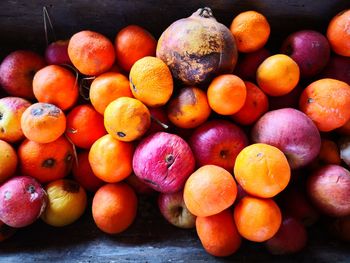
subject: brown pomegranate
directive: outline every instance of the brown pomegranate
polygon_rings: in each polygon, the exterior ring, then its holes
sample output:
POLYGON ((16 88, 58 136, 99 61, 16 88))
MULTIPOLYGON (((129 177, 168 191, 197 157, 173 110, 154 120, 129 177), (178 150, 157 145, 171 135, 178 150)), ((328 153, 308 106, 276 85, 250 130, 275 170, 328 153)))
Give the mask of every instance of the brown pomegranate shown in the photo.
POLYGON ((235 40, 229 29, 224 25, 218 22, 214 17, 210 8, 205 7, 199 9, 189 17, 178 20, 169 26, 162 34, 158 42, 157 49, 157 57, 161 59, 167 64, 171 71, 174 78, 181 80, 185 85, 195 85, 207 82, 217 74, 231 73, 235 66, 237 59, 237 52, 235 40))

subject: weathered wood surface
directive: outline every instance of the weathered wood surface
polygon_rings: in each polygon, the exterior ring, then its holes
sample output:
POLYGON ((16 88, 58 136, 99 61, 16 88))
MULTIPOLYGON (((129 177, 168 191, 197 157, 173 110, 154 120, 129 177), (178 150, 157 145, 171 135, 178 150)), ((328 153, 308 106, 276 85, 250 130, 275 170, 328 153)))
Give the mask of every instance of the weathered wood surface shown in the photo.
MULTIPOLYGON (((0 2, 0 57, 4 56, 7 52, 20 48, 42 50, 45 44, 42 13, 42 6, 47 7, 55 27, 56 34, 59 39, 69 38, 73 33, 83 29, 97 30, 113 39, 118 30, 130 23, 141 25, 149 30, 157 37, 169 24, 177 19, 188 16, 198 8, 204 6, 211 7, 218 21, 228 25, 236 14, 244 10, 255 9, 265 14, 272 25, 272 37, 268 45, 278 47, 282 38, 292 31, 304 28, 316 29, 324 32, 328 20, 338 12, 350 6, 350 0, 322 0, 316 1, 284 0, 242 0, 198 1, 192 0, 171 1, 139 0, 133 1, 121 0, 117 1, 109 0, 68 0, 56 1, 50 0, 42 1, 38 0, 26 1, 7 0, 0 2)), ((155 202, 152 200, 142 201, 136 222, 125 232, 116 236, 108 236, 97 229, 93 222, 90 209, 78 222, 63 228, 53 228, 39 222, 28 228, 20 230, 12 239, 0 244, 0 262, 26 262, 30 261, 43 262, 58 261, 77 262, 127 262, 131 261, 144 262, 192 262, 213 261, 260 262, 350 262, 350 245, 336 242, 326 235, 324 228, 313 229, 309 245, 303 253, 287 257, 271 257, 261 245, 245 242, 238 253, 227 259, 214 258, 204 252, 194 230, 180 230, 166 223, 159 214, 155 202)))

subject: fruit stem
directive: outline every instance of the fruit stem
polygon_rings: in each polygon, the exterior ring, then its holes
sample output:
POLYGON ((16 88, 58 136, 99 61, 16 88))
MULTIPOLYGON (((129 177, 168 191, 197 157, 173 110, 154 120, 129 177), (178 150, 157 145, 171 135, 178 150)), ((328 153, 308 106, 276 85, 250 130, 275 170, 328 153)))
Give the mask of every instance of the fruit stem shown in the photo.
POLYGON ((53 37, 54 41, 56 41, 57 40, 53 25, 51 21, 51 19, 47 10, 46 6, 43 6, 43 13, 44 29, 45 33, 46 45, 47 46, 49 45, 48 30, 47 23, 49 24, 53 37))
POLYGON ((208 7, 203 7, 205 8, 200 8, 197 12, 199 11, 199 16, 203 17, 204 18, 213 18, 213 14, 211 9, 208 7))
POLYGON ((157 123, 159 125, 165 129, 168 129, 169 127, 169 126, 162 122, 158 119, 156 118, 152 115, 151 114, 151 119, 157 123))

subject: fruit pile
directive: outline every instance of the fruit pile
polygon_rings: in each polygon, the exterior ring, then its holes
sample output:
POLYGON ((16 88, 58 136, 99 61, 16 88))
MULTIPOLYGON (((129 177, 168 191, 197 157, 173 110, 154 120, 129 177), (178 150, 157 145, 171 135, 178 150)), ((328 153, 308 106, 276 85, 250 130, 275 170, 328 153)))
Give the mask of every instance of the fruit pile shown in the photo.
POLYGON ((49 225, 60 227, 73 223, 82 215, 90 203, 86 191, 92 193, 92 216, 98 228, 109 234, 117 234, 127 229, 137 216, 138 198, 157 194, 159 210, 167 221, 180 228, 195 228, 205 250, 213 256, 228 256, 237 251, 243 238, 255 242, 263 242, 272 254, 286 254, 300 251, 307 243, 307 227, 314 224, 321 215, 328 220, 331 230, 344 240, 350 241, 350 172, 346 169, 350 163, 350 71, 350 9, 339 13, 329 23, 326 36, 312 30, 296 31, 285 39, 280 50, 273 54, 264 47, 269 39, 270 27, 268 20, 257 11, 247 11, 235 16, 229 28, 217 21, 210 8, 201 8, 190 16, 174 22, 162 34, 158 41, 141 26, 129 25, 118 32, 113 43, 99 32, 80 31, 66 41, 56 41, 47 46, 44 57, 31 51, 17 50, 5 57, 0 66, 1 95, 0 103, 0 241, 8 238, 19 228, 28 226, 39 218, 49 225))

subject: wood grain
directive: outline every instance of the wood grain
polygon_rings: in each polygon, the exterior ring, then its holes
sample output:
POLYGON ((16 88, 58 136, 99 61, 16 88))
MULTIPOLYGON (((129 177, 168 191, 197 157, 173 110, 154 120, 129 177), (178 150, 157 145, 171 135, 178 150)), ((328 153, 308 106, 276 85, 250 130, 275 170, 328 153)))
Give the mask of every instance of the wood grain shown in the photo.
MULTIPOLYGON (((106 0, 56 0, 37 0, 25 1, 7 0, 0 2, 0 59, 9 52, 18 49, 33 49, 43 53, 45 42, 42 12, 43 5, 47 7, 53 22, 57 37, 61 39, 66 39, 79 30, 87 29, 99 31, 112 39, 121 28, 129 24, 140 24, 158 37, 165 28, 177 19, 189 16, 199 7, 207 6, 211 7, 218 21, 228 26, 235 15, 242 11, 253 9, 265 13, 272 27, 272 34, 268 46, 275 49, 280 46, 280 41, 288 34, 299 29, 314 29, 324 32, 329 19, 343 9, 350 8, 350 0, 321 0, 317 1, 285 0, 243 0, 197 1, 193 0, 179 1, 166 0, 160 1, 150 0, 120 1, 106 0)), ((287 257, 272 257, 265 250, 262 244, 244 243, 238 253, 227 259, 214 258, 204 252, 194 230, 182 230, 171 226, 160 216, 154 198, 141 198, 141 203, 137 219, 130 229, 120 235, 108 236, 97 229, 92 220, 90 206, 85 215, 78 222, 63 228, 53 228, 39 221, 32 226, 18 231, 14 237, 0 245, 0 262, 48 262, 52 261, 69 262, 192 262, 219 262, 224 261, 249 262, 349 262, 350 254, 349 246, 335 241, 327 235, 327 231, 321 227, 312 228, 309 245, 302 253, 287 257)))

